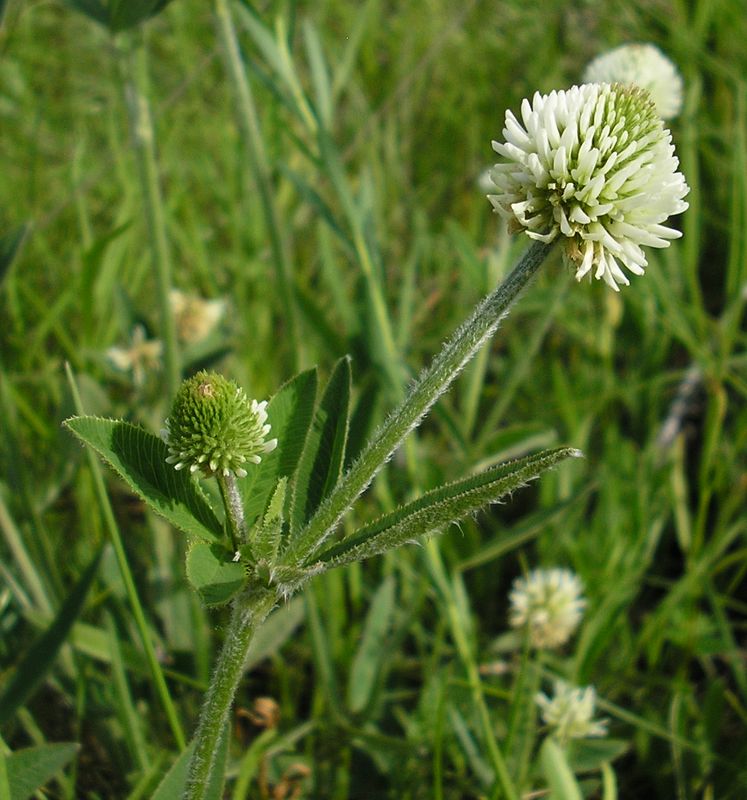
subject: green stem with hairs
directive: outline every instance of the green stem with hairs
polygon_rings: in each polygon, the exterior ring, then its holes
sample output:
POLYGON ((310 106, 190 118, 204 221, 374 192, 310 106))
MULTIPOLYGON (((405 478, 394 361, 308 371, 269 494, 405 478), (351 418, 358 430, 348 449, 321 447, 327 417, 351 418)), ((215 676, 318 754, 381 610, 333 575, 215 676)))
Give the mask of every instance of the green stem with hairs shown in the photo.
POLYGON ((189 764, 188 782, 181 800, 205 800, 219 742, 229 716, 237 688, 242 678, 249 646, 254 635, 276 603, 276 596, 273 591, 264 589, 248 589, 234 600, 222 650, 205 699, 194 740, 195 746, 189 764))
POLYGON ((240 545, 246 542, 246 527, 241 496, 236 481, 236 477, 232 474, 227 475, 217 474, 216 477, 226 512, 226 521, 229 535, 231 539, 233 551, 238 551, 240 545))
POLYGON ((536 274, 553 246, 536 241, 530 245, 513 270, 499 287, 479 303, 468 320, 458 328, 401 403, 374 435, 358 459, 287 550, 283 557, 285 564, 300 565, 310 562, 326 539, 335 529, 343 515, 366 488, 376 473, 457 376, 468 361, 493 334, 515 300, 536 274))
MULTIPOLYGON (((183 796, 184 800, 202 800, 207 792, 220 738, 225 727, 237 688, 243 675, 248 649, 255 632, 266 618, 276 601, 276 595, 273 590, 250 586, 233 601, 230 619, 221 653, 206 696, 195 736, 195 747, 189 763, 188 783, 183 796)), ((225 508, 227 525, 235 551, 246 538, 246 524, 242 502, 234 476, 218 474, 217 478, 225 508)))

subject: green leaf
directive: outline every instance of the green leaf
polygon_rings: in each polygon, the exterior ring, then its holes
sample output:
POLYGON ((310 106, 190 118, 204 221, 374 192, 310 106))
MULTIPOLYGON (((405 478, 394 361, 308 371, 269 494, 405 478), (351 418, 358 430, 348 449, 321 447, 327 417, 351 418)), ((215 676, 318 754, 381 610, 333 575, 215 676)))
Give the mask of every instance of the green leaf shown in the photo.
POLYGON ((275 562, 280 544, 284 519, 284 512, 287 482, 287 478, 283 477, 279 481, 268 505, 267 510, 260 524, 253 528, 249 535, 249 550, 251 557, 258 561, 264 561, 270 564, 275 562))
POLYGON ((99 454, 151 508, 181 530, 205 540, 214 541, 223 539, 223 527, 212 510, 205 495, 187 471, 177 471, 164 461, 169 454, 165 443, 159 438, 141 428, 122 421, 84 416, 67 419, 63 424, 99 454))
POLYGON ((332 92, 329 72, 324 56, 324 50, 317 31, 310 20, 305 20, 303 27, 303 35, 310 68, 311 80, 315 94, 315 103, 317 114, 323 125, 329 129, 333 114, 332 92))
MULTIPOLYGON (((189 770, 189 764, 195 744, 193 740, 181 753, 164 777, 150 800, 173 800, 182 796, 186 787, 189 770)), ((220 800, 223 795, 223 788, 228 745, 228 734, 229 728, 227 724, 218 745, 218 750, 211 775, 204 796, 204 800, 220 800)))
POLYGON ((382 645, 388 632, 395 606, 395 580, 389 575, 382 583, 376 591, 366 618, 360 645, 354 657, 349 676, 347 691, 347 704, 350 711, 356 713, 363 711, 370 701, 383 661, 390 657, 390 653, 382 645))
POLYGON ((361 453, 374 428, 375 421, 380 391, 380 384, 369 377, 363 386, 359 386, 358 399, 350 419, 347 448, 344 469, 349 469, 353 462, 361 453))
POLYGON ((303 621, 305 614, 305 606, 302 598, 295 598, 289 602, 281 605, 274 610, 257 631, 252 639, 249 647, 244 669, 249 670, 268 657, 278 652, 283 645, 288 641, 296 629, 303 621))
POLYGON ((543 771, 549 787, 552 800, 582 800, 582 793, 568 762, 563 749, 549 736, 543 743, 540 752, 540 758, 543 771))
POLYGON ((568 749, 568 759, 575 772, 582 773, 590 772, 601 768, 604 763, 611 762, 625 753, 630 747, 629 743, 624 740, 609 738, 571 740, 568 749))
POLYGON ((171 0, 64 0, 66 4, 115 33, 134 27, 162 11, 171 0))
POLYGON ((5 756, 0 755, 0 759, 4 758, 10 800, 26 800, 40 789, 74 758, 80 747, 78 743, 53 743, 27 748, 13 752, 5 756))
POLYGON ((315 414, 310 428, 294 482, 291 519, 291 536, 306 522, 338 482, 342 472, 348 430, 351 383, 350 356, 345 356, 337 362, 315 414))
POLYGON ((520 487, 566 458, 580 456, 579 451, 571 448, 559 448, 505 463, 471 477, 448 484, 428 492, 416 500, 379 518, 343 541, 329 548, 313 560, 336 566, 371 557, 443 529, 451 523, 458 521, 520 487))
POLYGON ((317 383, 316 369, 311 369, 296 376, 284 385, 270 401, 267 408, 268 420, 271 426, 270 436, 279 439, 277 448, 264 456, 256 469, 250 469, 246 478, 240 479, 238 483, 244 505, 247 524, 251 525, 264 512, 280 478, 286 477, 290 480, 295 472, 311 422, 316 397, 317 383))
POLYGON ((0 286, 16 256, 28 230, 28 225, 24 224, 18 228, 0 237, 0 286))
POLYGON ((225 604, 243 588, 247 581, 246 569, 242 563, 232 561, 230 553, 221 545, 211 545, 204 542, 195 542, 189 548, 186 560, 186 570, 187 578, 202 600, 208 606, 225 604))
POLYGON ((7 682, 0 698, 0 726, 6 723, 14 714, 31 696, 53 665, 59 650, 68 635, 73 624, 83 609, 86 597, 97 571, 101 554, 100 550, 94 557, 80 579, 62 605, 48 629, 31 646, 23 658, 19 661, 15 671, 7 682))

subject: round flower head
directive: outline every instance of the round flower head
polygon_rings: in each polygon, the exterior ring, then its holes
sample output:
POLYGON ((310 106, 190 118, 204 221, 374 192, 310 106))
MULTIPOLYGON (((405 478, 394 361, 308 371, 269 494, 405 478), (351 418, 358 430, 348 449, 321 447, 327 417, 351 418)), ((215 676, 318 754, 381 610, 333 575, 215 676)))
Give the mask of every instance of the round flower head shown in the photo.
POLYGON ((648 90, 659 114, 665 120, 673 119, 680 113, 683 101, 683 80, 674 63, 652 44, 625 44, 601 55, 590 62, 583 74, 583 83, 616 83, 638 86, 648 90))
POLYGON ((607 720, 593 720, 596 695, 594 688, 575 689, 559 679, 554 685, 554 696, 551 698, 541 692, 536 695, 535 699, 541 710, 543 721, 550 727, 562 743, 574 738, 597 737, 606 736, 607 720))
POLYGON ((521 628, 527 625, 531 645, 537 648, 556 648, 566 643, 579 625, 586 603, 582 595, 582 585, 577 576, 569 570, 562 569, 538 570, 531 572, 526 578, 522 577, 516 579, 509 595, 510 604, 509 621, 512 627, 521 628))
POLYGON ((255 400, 249 401, 244 392, 236 383, 212 372, 201 371, 191 378, 183 382, 176 396, 162 436, 168 446, 170 455, 165 460, 179 470, 188 467, 192 473, 199 469, 207 476, 217 473, 227 476, 232 473, 242 478, 247 474, 243 464, 248 462, 260 463, 262 454, 272 451, 277 445, 277 439, 265 440, 271 426, 267 423, 266 401, 259 403, 255 400))
POLYGON ((675 156, 671 138, 645 89, 617 84, 588 84, 544 95, 536 93, 531 103, 524 99, 521 109, 522 124, 507 110, 503 143, 493 142, 493 149, 506 160, 492 168, 491 178, 498 191, 488 196, 496 211, 508 220, 510 232, 524 231, 530 237, 547 243, 562 238, 564 259, 575 268, 577 280, 591 273, 617 290, 617 283, 629 284, 621 266, 636 274, 643 274, 647 261, 641 246, 665 247, 682 233, 663 225, 669 216, 683 211, 689 206, 683 199, 689 190, 675 156))

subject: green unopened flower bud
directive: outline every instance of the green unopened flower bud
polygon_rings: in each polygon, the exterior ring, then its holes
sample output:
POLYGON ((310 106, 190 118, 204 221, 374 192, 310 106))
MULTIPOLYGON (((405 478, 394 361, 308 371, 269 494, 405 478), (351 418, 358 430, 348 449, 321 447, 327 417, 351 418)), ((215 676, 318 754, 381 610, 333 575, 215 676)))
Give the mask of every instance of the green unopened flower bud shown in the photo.
POLYGON ((244 466, 247 462, 260 463, 262 454, 272 451, 277 445, 277 439, 264 440, 272 427, 267 422, 266 401, 249 400, 243 390, 235 383, 214 372, 201 371, 183 383, 176 395, 169 417, 161 434, 171 453, 165 460, 179 470, 188 467, 192 473, 200 469, 207 476, 219 473, 225 476, 233 473, 239 477, 247 476, 244 466))

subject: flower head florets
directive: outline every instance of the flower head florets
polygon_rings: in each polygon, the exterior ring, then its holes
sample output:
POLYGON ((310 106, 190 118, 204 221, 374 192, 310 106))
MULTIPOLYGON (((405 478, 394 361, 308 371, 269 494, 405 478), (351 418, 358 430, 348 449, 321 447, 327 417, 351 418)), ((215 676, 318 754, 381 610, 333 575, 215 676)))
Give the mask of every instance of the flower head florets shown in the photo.
POLYGON ((517 578, 514 582, 509 597, 510 604, 509 621, 512 627, 519 628, 527 627, 531 645, 536 648, 549 649, 560 647, 567 642, 578 626, 582 618, 586 602, 582 595, 583 587, 578 577, 568 569, 552 569, 548 570, 536 569, 526 577, 517 578))
POLYGON ((625 44, 601 55, 591 61, 586 68, 583 75, 583 83, 617 83, 642 87, 649 92, 658 113, 665 120, 673 119, 680 113, 683 102, 683 80, 674 63, 652 44, 625 44))
POLYGON ((560 741, 565 743, 574 738, 601 737, 607 734, 607 720, 593 720, 596 697, 594 687, 574 688, 559 679, 555 682, 553 698, 539 692, 534 698, 540 707, 544 723, 549 726, 560 741))
POLYGON ((265 440, 271 426, 267 422, 266 401, 249 400, 242 389, 234 382, 212 372, 201 371, 183 383, 178 391, 162 434, 171 454, 165 460, 179 470, 188 467, 192 473, 200 469, 207 477, 217 473, 227 476, 232 473, 241 478, 247 475, 244 465, 248 462, 260 463, 261 455, 271 451, 277 446, 277 439, 265 440))
POLYGON ((521 124, 510 110, 506 112, 504 143, 493 142, 493 149, 506 160, 494 166, 490 174, 498 193, 488 196, 496 211, 508 220, 510 232, 523 231, 530 237, 547 243, 562 238, 564 259, 575 268, 577 280, 591 273, 617 290, 617 283, 629 284, 622 266, 634 274, 643 274, 647 261, 641 246, 665 247, 682 233, 663 224, 670 216, 684 211, 688 205, 683 199, 690 189, 679 171, 670 136, 645 89, 617 84, 587 84, 545 95, 535 94, 531 103, 524 99, 521 109, 521 124))

